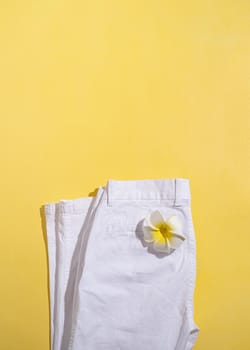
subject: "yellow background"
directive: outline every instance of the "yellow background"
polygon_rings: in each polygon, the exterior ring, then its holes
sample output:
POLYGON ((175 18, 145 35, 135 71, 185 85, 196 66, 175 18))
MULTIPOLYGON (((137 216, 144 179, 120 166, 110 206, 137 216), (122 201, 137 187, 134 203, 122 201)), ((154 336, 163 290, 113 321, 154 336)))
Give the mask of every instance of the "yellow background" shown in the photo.
POLYGON ((250 2, 244 0, 176 1, 145 0, 107 1, 58 1, 54 0, 22 1, 1 1, 0 22, 1 38, 0 42, 1 188, 1 234, 0 263, 1 275, 0 348, 4 350, 49 350, 49 309, 47 283, 47 261, 44 234, 43 205, 48 202, 87 196, 110 179, 189 178, 192 192, 192 210, 197 242, 197 276, 195 294, 195 321, 201 328, 195 350, 250 350, 250 233, 249 228, 250 162, 250 2))

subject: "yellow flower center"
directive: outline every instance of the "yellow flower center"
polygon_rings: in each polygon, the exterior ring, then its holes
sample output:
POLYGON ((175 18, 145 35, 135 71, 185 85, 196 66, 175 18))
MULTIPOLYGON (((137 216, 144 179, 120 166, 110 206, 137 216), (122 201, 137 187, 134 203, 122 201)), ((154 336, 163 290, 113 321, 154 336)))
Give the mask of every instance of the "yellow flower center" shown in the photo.
POLYGON ((171 227, 168 224, 164 223, 160 223, 157 227, 159 230, 161 234, 164 238, 165 239, 171 239, 172 235, 171 231, 171 227))

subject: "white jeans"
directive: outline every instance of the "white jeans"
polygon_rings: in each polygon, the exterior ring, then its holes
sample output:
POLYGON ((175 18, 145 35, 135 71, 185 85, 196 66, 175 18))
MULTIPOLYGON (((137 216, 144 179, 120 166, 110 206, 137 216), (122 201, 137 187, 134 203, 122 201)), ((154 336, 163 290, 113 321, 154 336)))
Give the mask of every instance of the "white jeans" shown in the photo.
POLYGON ((199 333, 199 328, 194 321, 193 297, 196 273, 196 248, 194 228, 192 219, 190 186, 188 179, 178 178, 174 179, 138 180, 108 180, 105 187, 99 187, 97 196, 70 200, 62 200, 58 203, 47 203, 45 209, 47 228, 50 280, 51 334, 52 350, 188 350, 193 348, 199 333), (157 209, 165 219, 175 214, 180 219, 186 239, 177 249, 166 255, 153 250, 151 243, 144 242, 142 232, 142 223, 146 216, 157 209))

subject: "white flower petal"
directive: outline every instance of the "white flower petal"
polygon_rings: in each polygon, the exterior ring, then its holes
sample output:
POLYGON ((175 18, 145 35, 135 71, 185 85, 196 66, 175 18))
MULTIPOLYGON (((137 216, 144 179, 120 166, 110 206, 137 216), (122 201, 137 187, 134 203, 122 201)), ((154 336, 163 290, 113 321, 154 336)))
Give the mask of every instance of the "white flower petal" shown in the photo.
POLYGON ((161 214, 158 210, 156 210, 152 212, 151 213, 149 216, 148 220, 151 225, 154 226, 158 225, 160 222, 164 222, 164 219, 161 214))
POLYGON ((178 234, 182 234, 182 223, 180 219, 177 215, 172 215, 166 220, 167 221, 165 222, 171 226, 171 232, 178 234))
POLYGON ((182 244, 185 239, 185 237, 181 235, 179 235, 173 234, 170 240, 169 241, 170 247, 174 249, 176 249, 182 244))
POLYGON ((169 253, 170 251, 170 247, 167 240, 166 240, 164 244, 163 245, 161 241, 154 241, 153 246, 156 251, 164 253, 169 253))
POLYGON ((155 230, 158 228, 156 228, 151 224, 150 219, 150 215, 149 215, 143 220, 143 224, 142 226, 147 228, 151 228, 151 230, 155 230))
POLYGON ((143 233, 144 239, 146 242, 150 242, 149 243, 154 241, 154 238, 151 232, 152 232, 152 228, 148 226, 143 226, 143 233))

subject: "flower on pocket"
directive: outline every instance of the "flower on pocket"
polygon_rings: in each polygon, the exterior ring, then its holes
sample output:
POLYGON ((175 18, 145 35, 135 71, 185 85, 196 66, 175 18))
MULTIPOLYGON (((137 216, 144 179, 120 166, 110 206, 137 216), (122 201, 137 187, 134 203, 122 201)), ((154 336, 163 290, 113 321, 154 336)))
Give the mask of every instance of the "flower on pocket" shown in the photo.
POLYGON ((177 249, 183 242, 186 239, 182 232, 182 224, 179 217, 173 214, 168 217, 166 221, 165 221, 160 212, 157 210, 152 212, 144 219, 143 224, 143 233, 145 242, 149 243, 153 243, 153 247, 156 251, 166 253, 170 253, 172 249, 177 249))

